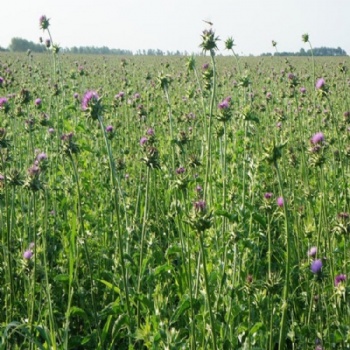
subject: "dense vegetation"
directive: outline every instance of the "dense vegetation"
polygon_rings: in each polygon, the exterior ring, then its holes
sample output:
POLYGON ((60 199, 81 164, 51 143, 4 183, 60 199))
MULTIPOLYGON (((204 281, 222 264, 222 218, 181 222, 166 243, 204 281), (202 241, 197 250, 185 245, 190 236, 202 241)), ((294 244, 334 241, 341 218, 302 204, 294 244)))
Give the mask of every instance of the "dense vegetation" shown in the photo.
MULTIPOLYGON (((43 54, 0 53, 0 184, 1 280, 0 299, 4 308, 0 318, 1 349, 345 349, 350 347, 350 316, 348 280, 350 257, 350 194, 349 189, 350 165, 350 79, 347 58, 245 58, 216 56, 216 36, 209 30, 203 32, 201 46, 207 57, 129 57, 65 55, 53 50, 43 54)), ((49 23, 41 18, 41 28, 47 30, 49 23)), ((226 48, 232 50, 232 39, 227 39, 226 48)))

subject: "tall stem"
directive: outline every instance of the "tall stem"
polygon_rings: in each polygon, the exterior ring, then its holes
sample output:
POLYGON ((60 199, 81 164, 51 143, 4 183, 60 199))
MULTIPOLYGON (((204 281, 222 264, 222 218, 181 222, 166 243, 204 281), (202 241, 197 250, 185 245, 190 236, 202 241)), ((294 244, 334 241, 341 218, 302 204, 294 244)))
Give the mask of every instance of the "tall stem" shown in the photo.
POLYGON ((211 328, 213 343, 213 349, 215 350, 219 349, 217 347, 216 335, 215 326, 215 322, 213 313, 212 308, 211 295, 209 287, 208 276, 206 264, 206 260, 205 253, 203 238, 204 232, 199 232, 201 257, 203 265, 204 279, 207 298, 210 318, 211 328))
POLYGON ((288 304, 289 290, 290 270, 291 258, 290 249, 290 245, 292 241, 289 226, 288 213, 287 206, 287 202, 285 199, 280 171, 278 166, 277 161, 274 163, 278 179, 279 186, 280 192, 284 201, 283 209, 284 209, 285 226, 286 256, 286 260, 285 281, 283 293, 282 306, 282 316, 280 329, 279 342, 279 350, 285 349, 287 329, 287 320, 288 304))
POLYGON ((216 73, 215 54, 213 50, 210 51, 213 69, 213 73, 212 88, 211 86, 212 91, 210 103, 209 116, 209 121, 207 139, 207 154, 206 171, 205 175, 204 192, 204 200, 206 200, 208 193, 208 188, 211 169, 211 131, 212 127, 213 111, 215 102, 216 94, 216 73))
MULTIPOLYGON (((143 216, 143 220, 141 236, 140 249, 139 270, 138 282, 137 287, 137 292, 138 296, 140 294, 141 286, 141 282, 143 274, 143 262, 144 248, 143 250, 144 245, 146 226, 148 214, 149 194, 149 186, 150 168, 148 167, 147 166, 146 183, 145 200, 143 216)), ((141 320, 140 309, 140 302, 138 298, 137 307, 137 326, 140 327, 141 320)))
POLYGON ((115 165, 109 141, 108 140, 105 129, 103 124, 102 117, 99 116, 98 118, 105 142, 109 161, 112 182, 114 194, 114 205, 116 213, 117 227, 118 247, 118 251, 120 258, 120 262, 122 273, 124 288, 126 305, 129 318, 129 326, 133 331, 133 326, 131 310, 129 296, 127 280, 126 273, 126 269, 124 257, 123 242, 121 230, 120 219, 119 199, 118 194, 117 177, 115 165))

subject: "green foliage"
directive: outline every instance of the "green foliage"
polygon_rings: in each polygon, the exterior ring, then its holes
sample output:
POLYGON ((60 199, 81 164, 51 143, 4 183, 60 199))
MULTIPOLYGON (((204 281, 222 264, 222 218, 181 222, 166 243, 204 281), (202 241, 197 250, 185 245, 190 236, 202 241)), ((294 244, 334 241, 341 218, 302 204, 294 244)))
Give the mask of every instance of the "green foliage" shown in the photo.
MULTIPOLYGON (((7 98, 6 108, 0 109, 0 265, 2 313, 0 317, 0 349, 270 349, 315 349, 315 339, 325 348, 345 349, 350 346, 349 282, 346 278, 335 284, 337 275, 349 275, 349 173, 349 74, 345 58, 315 58, 315 76, 324 78, 328 88, 327 94, 316 94, 309 62, 303 58, 240 58, 238 66, 231 57, 209 57, 126 57, 118 63, 111 57, 61 55, 57 53, 50 55, 30 55, 0 52, 0 75, 3 79, 0 95, 7 98), (81 99, 88 89, 103 97, 93 118, 87 118, 81 107, 81 99), (314 259, 323 259, 321 272, 314 275, 309 268, 314 259), (225 113, 218 106, 229 96, 229 107, 225 113), (275 201, 283 193, 286 207, 279 207, 275 201), (315 141, 312 136, 321 131, 324 137, 315 141), (311 247, 317 247, 316 257, 307 252, 311 247), (42 100, 40 109, 34 102, 38 97, 42 100)), ((214 52, 217 40, 213 32, 206 32, 205 47, 214 52)))

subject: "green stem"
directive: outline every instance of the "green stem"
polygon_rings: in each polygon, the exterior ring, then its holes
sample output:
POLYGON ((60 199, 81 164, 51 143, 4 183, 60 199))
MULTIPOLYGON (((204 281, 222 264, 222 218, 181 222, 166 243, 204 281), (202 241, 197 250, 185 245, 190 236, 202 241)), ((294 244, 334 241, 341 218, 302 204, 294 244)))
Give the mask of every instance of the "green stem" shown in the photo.
POLYGON ((211 169, 211 135, 212 125, 213 113, 216 95, 216 78, 217 80, 216 73, 215 54, 213 50, 211 50, 211 59, 213 67, 213 71, 212 88, 211 86, 212 91, 210 104, 209 115, 209 121, 207 139, 207 154, 206 171, 205 175, 204 192, 204 200, 206 200, 208 193, 208 188, 211 169))
POLYGON ((207 270, 205 253, 204 244, 204 240, 203 238, 204 232, 199 232, 200 244, 200 248, 202 261, 203 265, 204 279, 207 298, 209 312, 210 318, 211 329, 212 333, 213 347, 214 350, 217 350, 216 332, 215 327, 215 321, 212 309, 211 295, 209 287, 208 275, 207 270))
MULTIPOLYGON (((147 166, 146 181, 145 202, 144 207, 143 218, 143 222, 141 235, 140 248, 139 270, 137 289, 137 295, 139 296, 140 295, 141 287, 141 283, 143 275, 143 266, 144 244, 146 228, 147 219, 148 215, 149 193, 149 188, 150 168, 148 167, 147 166)), ((137 305, 137 325, 139 329, 140 327, 141 321, 140 306, 140 302, 138 297, 137 305)))
POLYGON ((285 232, 286 238, 285 236, 286 246, 286 259, 285 282, 283 291, 282 308, 282 316, 280 329, 279 342, 279 350, 285 349, 287 329, 287 313, 289 309, 288 306, 289 291, 290 273, 291 256, 290 249, 290 245, 292 241, 289 226, 288 213, 287 206, 287 202, 285 199, 282 182, 280 171, 278 166, 277 161, 274 163, 278 179, 279 186, 280 192, 284 201, 283 210, 284 208, 285 224, 285 232))
POLYGON ((124 288, 127 311, 129 318, 129 326, 133 331, 133 321, 132 323, 133 318, 131 312, 127 280, 126 273, 126 268, 125 264, 124 255, 122 235, 120 221, 119 202, 117 181, 117 177, 114 159, 112 153, 109 141, 108 140, 105 129, 103 124, 102 117, 99 116, 98 118, 100 125, 105 141, 109 162, 113 187, 114 195, 114 205, 116 212, 117 225, 118 247, 118 252, 120 257, 120 261, 123 279, 124 288))

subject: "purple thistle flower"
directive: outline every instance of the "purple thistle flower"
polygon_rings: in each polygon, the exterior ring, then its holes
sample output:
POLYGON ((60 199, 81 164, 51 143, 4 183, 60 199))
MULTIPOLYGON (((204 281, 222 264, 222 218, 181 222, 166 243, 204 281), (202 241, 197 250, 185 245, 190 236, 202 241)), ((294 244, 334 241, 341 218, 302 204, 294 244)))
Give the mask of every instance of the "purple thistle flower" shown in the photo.
POLYGON ((206 209, 206 202, 203 200, 199 200, 194 203, 194 207, 196 211, 200 212, 204 212, 206 209))
POLYGON ((106 128, 106 132, 109 133, 113 132, 113 126, 112 125, 108 125, 106 128))
POLYGON ((42 30, 48 29, 49 25, 49 19, 44 15, 42 15, 39 19, 39 25, 40 29, 44 29, 42 30))
POLYGON ((346 275, 344 274, 340 274, 336 276, 334 281, 334 285, 337 287, 341 282, 345 282, 346 278, 346 275))
POLYGON ((79 95, 76 91, 73 95, 74 99, 78 99, 79 97, 79 95))
POLYGON ((203 190, 203 188, 199 185, 197 185, 195 189, 195 190, 197 193, 201 193, 203 190))
POLYGON ((316 135, 315 133, 311 139, 311 143, 313 144, 317 144, 323 142, 325 138, 323 133, 321 132, 317 132, 316 135))
POLYGON ((3 77, 0 76, 0 85, 2 85, 4 81, 3 77))
POLYGON ((55 131, 54 128, 49 128, 48 131, 48 133, 52 135, 52 133, 53 135, 55 131))
POLYGON ((228 109, 229 107, 229 105, 228 101, 224 100, 223 101, 219 103, 218 108, 221 109, 228 109))
POLYGON ((305 94, 306 92, 306 88, 305 87, 301 87, 300 90, 301 94, 305 94))
POLYGON ((278 206, 281 207, 285 206, 284 205, 284 201, 283 197, 278 197, 276 201, 278 206))
POLYGON ((177 175, 185 173, 186 169, 184 167, 180 167, 176 169, 176 174, 179 174, 177 175))
POLYGON ((126 94, 122 91, 120 91, 116 96, 115 94, 115 99, 118 99, 123 100, 125 95, 126 94))
POLYGON ((315 257, 317 253, 317 248, 318 247, 314 246, 310 248, 308 252, 308 256, 311 257, 315 257))
POLYGON ((321 271, 322 267, 323 266, 322 261, 321 259, 316 259, 318 260, 314 260, 311 264, 311 272, 315 274, 317 274, 321 271))
POLYGON ((40 161, 47 160, 47 154, 43 152, 42 152, 38 154, 36 158, 36 160, 40 162, 40 161))
POLYGON ((148 141, 147 137, 142 137, 140 140, 140 145, 143 146, 148 142, 148 141))
POLYGON ((156 135, 155 134, 155 132, 153 128, 150 128, 146 131, 147 135, 152 136, 156 135))
POLYGON ((33 252, 30 250, 26 250, 23 254, 23 258, 27 260, 31 259, 33 255, 33 252))
POLYGON ((82 106, 82 110, 84 111, 88 110, 89 106, 90 108, 92 104, 98 102, 99 97, 97 93, 98 92, 92 91, 87 91, 84 95, 81 106, 82 106))
POLYGON ((267 199, 271 199, 273 195, 274 194, 270 192, 266 192, 264 195, 264 198, 267 199))
POLYGON ((325 80, 323 78, 319 78, 321 79, 318 79, 315 86, 317 87, 315 88, 319 90, 324 88, 325 86, 325 80))
POLYGON ((0 109, 5 108, 8 103, 8 99, 4 97, 0 97, 0 109))
POLYGON ((272 93, 271 92, 267 92, 266 95, 266 99, 269 100, 272 98, 272 93))
POLYGON ((207 70, 209 67, 209 63, 206 63, 202 65, 202 69, 205 70, 207 70))
POLYGON ((36 106, 38 107, 41 106, 42 102, 43 101, 39 98, 38 98, 34 101, 35 105, 36 106))
POLYGON ((134 95, 134 99, 137 100, 141 98, 141 95, 139 93, 135 93, 134 95))
POLYGON ((220 110, 227 109, 229 108, 229 104, 230 100, 228 100, 227 98, 225 99, 221 102, 219 103, 218 107, 220 110))
POLYGON ((30 177, 36 177, 40 172, 40 168, 35 164, 33 165, 29 168, 28 169, 28 173, 30 177))

